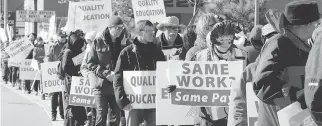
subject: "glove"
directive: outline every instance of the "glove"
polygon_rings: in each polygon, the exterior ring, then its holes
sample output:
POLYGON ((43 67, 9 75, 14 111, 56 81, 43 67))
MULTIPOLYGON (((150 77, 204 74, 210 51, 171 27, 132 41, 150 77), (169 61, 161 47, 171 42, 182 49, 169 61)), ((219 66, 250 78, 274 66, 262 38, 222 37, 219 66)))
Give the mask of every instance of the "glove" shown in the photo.
POLYGON ((167 88, 167 92, 169 93, 173 92, 176 88, 176 85, 168 85, 167 88))

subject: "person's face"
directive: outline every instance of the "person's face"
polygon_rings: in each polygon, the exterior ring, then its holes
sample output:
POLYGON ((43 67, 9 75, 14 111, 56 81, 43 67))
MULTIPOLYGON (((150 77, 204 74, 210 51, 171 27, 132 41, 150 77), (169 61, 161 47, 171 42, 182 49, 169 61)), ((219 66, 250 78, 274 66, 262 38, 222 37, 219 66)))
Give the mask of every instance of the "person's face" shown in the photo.
POLYGON ((155 35, 154 34, 154 30, 153 26, 145 26, 140 32, 140 37, 142 37, 143 41, 147 42, 151 42, 150 43, 154 41, 155 35))
POLYGON ((234 40, 234 36, 232 35, 225 35, 227 36, 222 36, 217 39, 217 42, 221 43, 218 45, 216 45, 217 49, 222 52, 226 52, 232 45, 234 40))
POLYGON ((62 44, 63 43, 65 43, 66 39, 66 37, 58 37, 58 42, 62 44))
POLYGON ((176 39, 179 29, 180 28, 174 27, 165 27, 165 29, 164 33, 168 41, 174 41, 176 39))
POLYGON ((36 39, 34 35, 29 35, 29 40, 32 42, 36 41, 34 40, 36 39))
POLYGON ((121 24, 119 25, 109 27, 110 35, 116 38, 120 36, 122 32, 123 28, 124 30, 124 25, 121 24))

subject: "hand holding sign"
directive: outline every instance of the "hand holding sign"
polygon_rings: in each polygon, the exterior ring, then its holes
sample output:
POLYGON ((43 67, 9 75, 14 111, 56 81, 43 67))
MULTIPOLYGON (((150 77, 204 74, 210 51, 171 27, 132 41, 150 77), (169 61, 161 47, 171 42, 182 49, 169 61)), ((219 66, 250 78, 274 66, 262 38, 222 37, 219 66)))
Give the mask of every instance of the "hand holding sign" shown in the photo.
POLYGON ((113 81, 114 75, 115 74, 112 70, 111 73, 112 74, 107 75, 106 79, 107 78, 108 79, 106 80, 113 81))

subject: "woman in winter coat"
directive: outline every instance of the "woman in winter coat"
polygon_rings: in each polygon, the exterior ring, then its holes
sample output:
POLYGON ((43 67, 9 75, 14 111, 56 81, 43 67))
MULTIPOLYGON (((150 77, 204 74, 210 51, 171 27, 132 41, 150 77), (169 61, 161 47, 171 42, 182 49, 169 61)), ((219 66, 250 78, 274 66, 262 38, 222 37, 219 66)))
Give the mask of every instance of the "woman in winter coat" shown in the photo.
POLYGON ((72 58, 82 53, 82 48, 84 45, 84 39, 77 35, 76 33, 72 32, 69 37, 68 42, 64 51, 62 56, 61 63, 61 72, 64 73, 65 77, 65 87, 63 91, 64 91, 64 100, 65 115, 64 126, 79 126, 84 125, 86 120, 87 120, 86 112, 84 107, 76 106, 72 106, 68 105, 71 85, 71 77, 74 76, 79 76, 80 74, 80 66, 81 65, 75 66, 72 60, 72 58))
MULTIPOLYGON (((194 56, 193 61, 221 61, 219 60, 232 61, 243 60, 244 62, 244 67, 246 64, 246 52, 243 51, 233 46, 233 41, 235 37, 235 33, 239 33, 238 27, 234 25, 234 23, 230 21, 225 21, 216 24, 211 32, 207 35, 206 39, 207 43, 207 48, 201 51, 197 52, 198 53, 194 56)), ((228 107, 219 107, 221 108, 213 107, 199 107, 201 108, 196 108, 198 111, 198 116, 195 120, 195 125, 206 126, 223 126, 227 125, 227 119, 228 107), (214 113, 212 109, 216 109, 214 113)), ((168 87, 168 91, 171 92, 177 87, 172 85, 168 87)))
POLYGON ((195 29, 197 36, 193 47, 189 49, 187 53, 186 52, 186 56, 185 60, 187 61, 191 61, 193 57, 198 52, 202 50, 207 48, 206 38, 207 34, 211 31, 212 27, 218 22, 217 17, 218 16, 211 13, 209 13, 200 16, 196 25, 196 29, 195 29))
MULTIPOLYGON (((35 47, 33 51, 33 60, 36 60, 38 64, 38 68, 40 71, 40 64, 44 62, 45 55, 44 42, 42 38, 40 37, 38 37, 35 41, 34 47, 35 45, 35 47)), ((35 83, 33 87, 35 92, 37 93, 34 95, 38 95, 39 88, 40 89, 42 89, 41 86, 42 88, 40 80, 35 80, 35 83)), ((41 97, 43 101, 44 99, 45 101, 45 96, 43 93, 41 97)), ((39 73, 40 75, 40 72, 39 73)))

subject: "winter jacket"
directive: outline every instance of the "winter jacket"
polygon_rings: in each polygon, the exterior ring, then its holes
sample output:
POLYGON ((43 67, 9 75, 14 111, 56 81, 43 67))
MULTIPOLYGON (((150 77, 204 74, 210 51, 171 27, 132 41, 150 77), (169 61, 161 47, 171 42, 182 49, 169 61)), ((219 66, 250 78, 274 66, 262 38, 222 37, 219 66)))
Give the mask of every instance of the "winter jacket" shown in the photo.
POLYGON ((116 38, 116 42, 113 43, 108 28, 106 28, 102 33, 102 35, 96 39, 94 41, 90 47, 87 53, 85 64, 86 64, 86 68, 90 71, 92 71, 88 76, 95 89, 96 93, 101 94, 101 93, 106 94, 114 94, 113 87, 113 82, 107 79, 109 75, 113 76, 113 72, 115 68, 117 59, 120 53, 122 48, 121 43, 123 37, 119 36, 121 37, 116 38))
POLYGON ((151 43, 147 44, 143 44, 139 42, 137 38, 133 40, 133 44, 130 45, 123 49, 120 54, 116 65, 115 72, 114 81, 113 83, 115 95, 117 103, 122 110, 126 105, 130 104, 130 102, 124 90, 123 81, 123 71, 137 71, 152 70, 156 70, 156 62, 159 61, 165 61, 165 58, 163 53, 160 48, 159 48, 154 44, 151 43))
POLYGON ((48 58, 48 62, 59 61, 60 59, 60 54, 64 46, 64 44, 56 43, 55 44, 50 46, 49 48, 49 52, 47 56, 48 58))
POLYGON ((322 57, 322 49, 321 51, 322 45, 322 27, 318 28, 314 32, 312 37, 314 41, 314 44, 309 54, 308 60, 306 64, 305 71, 305 76, 306 74, 305 81, 305 98, 307 106, 309 109, 311 113, 311 115, 317 125, 322 125, 322 107, 321 109, 322 103, 322 98, 321 100, 322 92, 321 94, 322 87, 321 89, 322 69, 321 65, 322 57))
POLYGON ((78 55, 82 53, 81 47, 83 47, 84 42, 85 41, 81 39, 74 34, 73 34, 68 38, 70 38, 66 44, 66 48, 63 52, 62 58, 61 60, 61 64, 62 72, 66 75, 67 83, 66 85, 65 83, 64 91, 68 94, 69 94, 71 82, 71 77, 73 76, 77 76, 81 75, 79 73, 80 69, 80 65, 76 66, 74 64, 72 60, 72 58, 73 58, 78 55))
POLYGON ((33 59, 37 60, 39 64, 40 63, 43 63, 44 61, 45 56, 45 52, 44 45, 39 45, 41 46, 36 46, 33 51, 33 59))
POLYGON ((187 53, 186 52, 186 56, 185 60, 187 61, 191 61, 195 59, 192 59, 195 57, 198 52, 202 51, 202 50, 207 48, 207 43, 205 39, 201 38, 198 36, 197 37, 197 38, 193 47, 189 49, 187 53))
MULTIPOLYGON (((198 61, 218 61, 223 60, 232 61, 243 60, 244 62, 244 66, 245 66, 247 61, 246 52, 237 48, 231 48, 231 51, 227 52, 228 56, 228 58, 226 59, 221 59, 221 57, 217 56, 212 49, 208 48, 197 53, 195 57, 196 57, 195 60, 198 61)), ((200 123, 203 123, 205 116, 211 114, 212 112, 212 115, 216 114, 218 118, 212 118, 214 121, 222 119, 229 115, 225 114, 228 113, 228 107, 203 107, 207 109, 204 110, 206 111, 201 110, 204 108, 202 107, 201 107, 198 112, 200 117, 197 118, 200 118, 200 123), (212 109, 216 109, 216 112, 214 113, 210 110, 212 109)), ((199 119, 194 119, 198 122, 194 122, 197 124, 199 123, 198 120, 199 119)), ((215 116, 213 116, 213 117, 217 117, 215 116)))
POLYGON ((268 40, 265 49, 261 52, 259 61, 256 69, 254 81, 254 91, 257 96, 260 100, 264 102, 263 106, 260 110, 258 118, 259 125, 264 126, 272 126, 270 125, 278 126, 277 109, 269 109, 276 106, 277 107, 283 108, 295 101, 299 101, 304 108, 305 106, 303 93, 304 85, 304 68, 309 54, 310 48, 306 43, 299 39, 293 34, 288 30, 284 28, 284 25, 282 20, 283 18, 272 17, 272 18, 268 20, 272 25, 275 28, 279 31, 279 34, 275 36, 268 40), (289 94, 290 95, 285 98, 289 100, 285 100, 282 91, 283 86, 288 83, 291 86, 289 94), (277 21, 271 19, 279 19, 277 21))
POLYGON ((261 49, 261 48, 258 49, 256 48, 252 45, 248 46, 245 46, 240 49, 244 50, 247 54, 248 62, 251 63, 255 62, 256 59, 260 53, 261 49))

